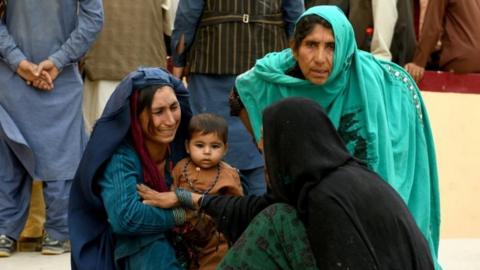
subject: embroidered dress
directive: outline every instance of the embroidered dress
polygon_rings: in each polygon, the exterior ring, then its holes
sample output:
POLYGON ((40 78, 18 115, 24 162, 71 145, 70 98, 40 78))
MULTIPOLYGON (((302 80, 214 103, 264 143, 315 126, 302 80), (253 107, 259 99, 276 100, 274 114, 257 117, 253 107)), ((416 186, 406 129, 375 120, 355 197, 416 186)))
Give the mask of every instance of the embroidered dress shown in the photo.
POLYGON ((294 208, 286 204, 277 203, 270 206, 257 215, 251 222, 249 226, 242 236, 235 243, 217 269, 221 270, 234 269, 256 269, 260 270, 267 269, 280 269, 285 270, 289 269, 308 270, 316 270, 315 258, 312 253, 306 231, 294 208))

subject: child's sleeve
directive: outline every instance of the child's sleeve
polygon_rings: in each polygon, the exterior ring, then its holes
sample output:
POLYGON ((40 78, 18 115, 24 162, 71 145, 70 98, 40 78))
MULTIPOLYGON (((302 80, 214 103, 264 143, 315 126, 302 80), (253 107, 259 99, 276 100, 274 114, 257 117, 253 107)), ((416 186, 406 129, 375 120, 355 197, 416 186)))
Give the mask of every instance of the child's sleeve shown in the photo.
POLYGON ((171 187, 171 188, 175 188, 180 186, 180 179, 182 174, 182 170, 184 161, 184 159, 183 159, 177 163, 174 168, 172 172, 172 176, 173 180, 171 187))
POLYGON ((242 196, 244 195, 239 173, 237 169, 227 164, 223 163, 222 165, 227 171, 226 175, 225 176, 229 179, 226 179, 225 185, 219 190, 219 194, 225 195, 242 196))
POLYGON ((238 192, 238 194, 231 194, 233 195, 240 196, 244 196, 243 188, 241 182, 239 172, 237 169, 234 169, 234 176, 235 188, 238 192))

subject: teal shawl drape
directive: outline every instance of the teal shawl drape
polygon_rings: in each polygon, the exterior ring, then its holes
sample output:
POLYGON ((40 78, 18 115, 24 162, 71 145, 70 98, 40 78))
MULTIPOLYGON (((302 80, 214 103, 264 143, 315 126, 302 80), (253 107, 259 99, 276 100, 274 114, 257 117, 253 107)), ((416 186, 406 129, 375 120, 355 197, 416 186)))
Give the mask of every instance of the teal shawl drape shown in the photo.
POLYGON ((357 49, 352 27, 339 8, 332 6, 317 6, 307 10, 299 19, 307 15, 317 15, 325 19, 331 24, 335 39, 335 48, 332 72, 324 85, 315 85, 306 80, 286 75, 287 71, 296 65, 296 61, 290 49, 269 54, 259 60, 253 68, 237 78, 236 87, 248 113, 257 141, 261 136, 262 111, 269 105, 283 98, 294 96, 308 97, 319 103, 326 111, 345 142, 349 151, 356 157, 364 161, 398 191, 408 206, 421 230, 429 243, 435 262, 437 257, 440 221, 440 212, 437 170, 434 145, 427 113, 418 88, 410 76, 400 67, 392 63, 377 60, 370 54, 357 49))

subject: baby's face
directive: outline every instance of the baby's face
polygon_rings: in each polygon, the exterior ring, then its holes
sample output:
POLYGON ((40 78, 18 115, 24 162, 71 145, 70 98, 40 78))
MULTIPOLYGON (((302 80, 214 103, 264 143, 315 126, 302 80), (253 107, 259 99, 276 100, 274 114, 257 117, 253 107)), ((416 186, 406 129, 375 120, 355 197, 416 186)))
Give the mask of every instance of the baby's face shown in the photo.
POLYGON ((226 153, 227 149, 226 145, 216 133, 203 134, 199 132, 195 132, 190 140, 186 144, 187 152, 189 153, 193 163, 203 169, 207 169, 216 166, 223 158, 226 153))

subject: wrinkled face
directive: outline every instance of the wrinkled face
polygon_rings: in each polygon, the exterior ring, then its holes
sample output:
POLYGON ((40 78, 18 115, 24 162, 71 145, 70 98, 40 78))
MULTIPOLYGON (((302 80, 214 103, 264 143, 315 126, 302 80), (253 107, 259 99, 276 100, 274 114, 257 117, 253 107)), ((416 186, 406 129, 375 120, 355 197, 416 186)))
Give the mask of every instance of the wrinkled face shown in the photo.
POLYGON ((321 85, 326 82, 332 70, 333 64, 333 59, 335 47, 335 42, 333 33, 331 29, 328 29, 321 25, 316 25, 313 29, 311 33, 304 38, 298 48, 293 48, 294 57, 295 57, 303 74, 307 80, 316 85, 321 85))
POLYGON ((175 135, 180 123, 181 115, 181 108, 173 89, 169 86, 163 86, 156 91, 153 97, 150 110, 146 109, 143 110, 139 117, 140 123, 142 130, 145 135, 145 140, 151 143, 160 144, 168 144, 173 141, 175 135))
POLYGON ((210 168, 218 164, 223 158, 227 150, 227 146, 222 140, 216 133, 211 133, 203 134, 199 132, 195 132, 190 140, 186 142, 186 148, 193 162, 198 166, 204 169, 210 168))

